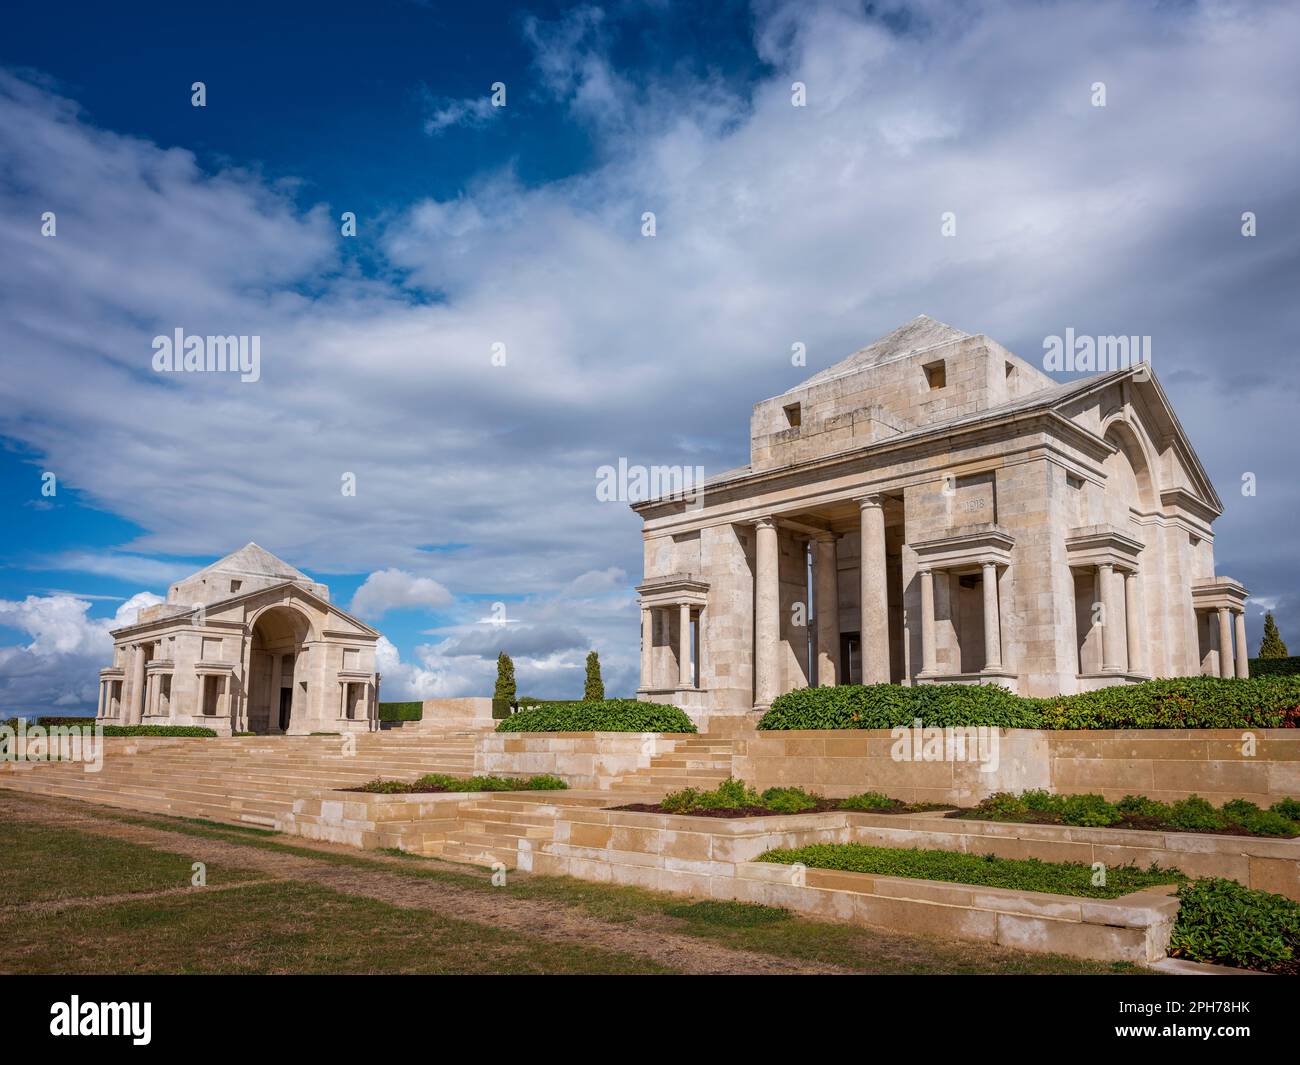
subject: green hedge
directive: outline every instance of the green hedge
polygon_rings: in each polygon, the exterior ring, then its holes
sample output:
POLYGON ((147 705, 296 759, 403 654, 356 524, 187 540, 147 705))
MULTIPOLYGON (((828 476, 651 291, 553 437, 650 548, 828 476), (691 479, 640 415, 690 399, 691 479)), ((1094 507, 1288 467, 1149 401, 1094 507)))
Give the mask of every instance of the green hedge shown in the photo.
POLYGON ((422 721, 422 701, 402 701, 400 702, 382 702, 378 703, 379 721, 422 721))
POLYGON ((645 732, 692 733, 698 731, 687 716, 677 707, 628 699, 608 699, 602 701, 556 704, 547 703, 532 709, 522 710, 501 721, 496 732, 645 732))
POLYGON ((1300 674, 1300 655, 1280 658, 1249 658, 1249 673, 1252 678, 1256 677, 1280 675, 1295 675, 1300 674))
POLYGON ((1279 675, 1247 679, 1181 678, 1115 686, 1081 694, 1040 699, 1020 697, 997 685, 850 685, 801 689, 778 696, 756 727, 766 730, 815 729, 886 729, 911 725, 919 718, 925 727, 981 727, 1066 729, 1263 728, 1300 726, 1300 676, 1279 675))
POLYGON ((29 725, 34 724, 44 727, 94 725, 96 718, 92 716, 67 717, 63 716, 41 716, 36 718, 34 722, 29 721, 29 725))
POLYGON ((912 725, 918 717, 926 727, 993 726, 1008 728, 1039 728, 1039 715, 1036 706, 997 685, 921 685, 910 687, 887 684, 800 688, 777 697, 756 727, 766 730, 815 729, 885 729, 912 725))
POLYGON ((128 726, 103 726, 103 736, 134 736, 197 737, 209 738, 218 736, 217 732, 210 728, 195 726, 132 725, 128 726))
POLYGON ((1300 677, 1275 676, 1245 679, 1227 679, 1204 677, 1157 680, 1134 685, 1117 686, 1072 696, 1035 700, 1040 710, 1044 729, 1274 728, 1295 727, 1300 706, 1300 677))
POLYGON ((1170 955, 1196 961, 1225 964, 1266 971, 1295 973, 1300 955, 1300 904, 1283 896, 1247 888, 1232 880, 1208 878, 1182 885, 1178 893, 1180 906, 1169 945, 1170 955))

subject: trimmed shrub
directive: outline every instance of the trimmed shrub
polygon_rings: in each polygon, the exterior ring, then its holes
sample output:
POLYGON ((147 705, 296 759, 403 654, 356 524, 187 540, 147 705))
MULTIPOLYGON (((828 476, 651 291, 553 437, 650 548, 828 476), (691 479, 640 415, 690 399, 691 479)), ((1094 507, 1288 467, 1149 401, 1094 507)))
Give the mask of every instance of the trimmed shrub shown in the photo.
POLYGON ((45 716, 37 717, 34 722, 29 721, 29 725, 34 724, 47 728, 58 726, 81 726, 88 725, 93 726, 97 719, 93 715, 72 717, 58 716, 45 716))
POLYGON ((1043 729, 1275 728, 1294 727, 1300 702, 1300 677, 1277 676, 1247 679, 1200 677, 1150 681, 1134 685, 1115 686, 1076 695, 1034 700, 1040 710, 1043 729))
POLYGON ((1300 821, 1300 800, 1290 797, 1286 797, 1276 802, 1269 808, 1271 812, 1277 813, 1293 821, 1300 821))
POLYGON ((1059 809, 1061 820, 1063 824, 1081 827, 1106 827, 1121 820, 1121 815, 1114 805, 1106 801, 1102 796, 1095 794, 1077 794, 1063 797, 1059 809))
POLYGON ((1180 905, 1170 941, 1169 952, 1172 956, 1203 962, 1226 964, 1266 971, 1295 972, 1300 938, 1300 904, 1283 896, 1247 888, 1229 879, 1205 878, 1181 886, 1178 892, 1180 905))
POLYGON ((575 704, 545 703, 533 709, 521 710, 502 721, 497 727, 497 732, 636 732, 693 733, 697 730, 685 713, 674 706, 628 699, 608 699, 597 702, 583 702, 575 704))
POLYGON ((878 792, 865 792, 838 801, 837 805, 842 809, 854 810, 871 811, 892 808, 903 804, 899 801, 878 792))
POLYGON ((781 813, 792 814, 818 808, 819 798, 797 787, 773 787, 764 791, 761 796, 761 804, 770 810, 781 813))
POLYGON ((1171 814, 1171 810, 1168 804, 1143 796, 1127 795, 1116 804, 1116 808, 1123 814, 1130 814, 1136 816, 1156 818, 1168 821, 1171 814))
POLYGON ((1268 658, 1261 657, 1249 659, 1249 673, 1251 678, 1274 676, 1288 676, 1300 674, 1300 656, 1268 658))
POLYGON ((212 738, 218 735, 216 731, 207 727, 193 726, 129 725, 131 726, 103 726, 103 736, 129 736, 133 737, 146 736, 193 737, 212 738))
POLYGON ((380 721, 421 721, 423 706, 421 701, 405 701, 403 702, 379 702, 378 707, 380 721))
POLYGON ((668 795, 659 804, 665 811, 673 813, 687 813, 697 810, 738 810, 764 806, 763 799, 758 792, 743 781, 729 777, 713 789, 704 791, 689 787, 668 795))
POLYGON ((1184 799, 1173 802, 1170 806, 1169 822, 1176 828, 1192 831, 1211 831, 1222 827, 1227 821, 1208 801, 1196 795, 1192 795, 1184 799))
POLYGON ((921 685, 910 687, 888 684, 801 688, 777 697, 756 727, 766 730, 819 729, 887 729, 912 725, 919 718, 924 726, 1030 728, 1039 727, 1039 714, 1032 700, 1025 700, 997 685, 921 685))

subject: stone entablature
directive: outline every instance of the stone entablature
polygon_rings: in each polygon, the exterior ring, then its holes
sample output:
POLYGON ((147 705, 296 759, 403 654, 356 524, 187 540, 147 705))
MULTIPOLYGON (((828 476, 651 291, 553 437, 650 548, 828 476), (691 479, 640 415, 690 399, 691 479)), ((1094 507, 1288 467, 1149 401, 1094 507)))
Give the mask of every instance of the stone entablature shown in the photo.
POLYGON ((377 731, 380 675, 375 671, 375 649, 380 633, 329 603, 328 589, 252 543, 170 588, 167 602, 142 610, 136 624, 114 631, 114 666, 101 671, 98 717, 108 724, 168 724, 209 726, 220 734, 251 731, 264 734, 377 731))
POLYGON ((781 692, 807 685, 853 681, 1002 683, 1025 695, 1055 695, 1158 676, 1221 673, 1232 655, 1214 602, 1193 588, 1214 577, 1212 520, 1224 509, 1149 365, 1059 384, 993 343, 921 317, 800 386, 754 407, 750 465, 709 478, 702 493, 639 502, 645 550, 641 695, 715 714, 763 709, 781 692), (656 622, 680 610, 684 576, 696 582, 687 642, 681 621, 656 622))

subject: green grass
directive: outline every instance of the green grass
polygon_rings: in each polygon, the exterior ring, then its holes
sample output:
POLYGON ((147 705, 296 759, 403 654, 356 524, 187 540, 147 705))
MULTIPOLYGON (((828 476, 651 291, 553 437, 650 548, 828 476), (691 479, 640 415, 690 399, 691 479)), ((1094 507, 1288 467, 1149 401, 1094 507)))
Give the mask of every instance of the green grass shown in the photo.
MULTIPOLYGON (((358 868, 376 868, 472 890, 504 893, 512 897, 574 907, 589 916, 611 923, 631 923, 663 927, 726 947, 839 966, 855 972, 890 974, 1139 974, 1147 971, 1127 963, 1094 962, 1054 955, 1033 956, 980 944, 939 940, 816 921, 793 915, 780 920, 770 917, 774 908, 737 902, 701 904, 636 887, 608 885, 565 877, 510 875, 506 887, 493 887, 486 871, 471 867, 451 868, 445 863, 395 850, 379 850, 372 854, 402 859, 398 862, 380 861, 366 852, 345 853, 321 851, 289 843, 281 839, 240 840, 248 845, 358 868)), ((225 827, 215 824, 179 824, 173 819, 158 817, 150 823, 195 835, 222 839, 225 827)))
POLYGON ((522 778, 508 778, 491 775, 464 777, 433 773, 424 775, 413 782, 380 779, 371 781, 352 790, 372 793, 393 794, 455 792, 496 792, 565 790, 568 786, 563 780, 553 775, 545 774, 522 778))
POLYGON ((0 968, 9 973, 174 973, 178 974, 357 973, 476 974, 653 974, 673 971, 639 957, 547 940, 350 895, 313 885, 277 882, 214 893, 164 897, 77 910, 60 915, 57 936, 39 923, 0 911, 0 932, 7 947, 0 968))
POLYGON ((1093 867, 1082 863, 1043 862, 1037 859, 1006 859, 988 855, 975 855, 936 850, 909 850, 853 844, 818 844, 796 849, 774 850, 761 855, 757 860, 780 864, 800 863, 808 867, 1050 893, 1093 898, 1115 898, 1143 888, 1180 883, 1187 878, 1178 870, 1152 867, 1146 871, 1131 865, 1107 867, 1104 885, 1093 884, 1093 867))
MULTIPOLYGON (((0 824, 0 899, 7 905, 186 888, 191 884, 193 859, 183 855, 149 849, 71 829, 18 822, 0 824)), ((262 877, 257 872, 219 864, 206 864, 207 885, 216 887, 262 877)))

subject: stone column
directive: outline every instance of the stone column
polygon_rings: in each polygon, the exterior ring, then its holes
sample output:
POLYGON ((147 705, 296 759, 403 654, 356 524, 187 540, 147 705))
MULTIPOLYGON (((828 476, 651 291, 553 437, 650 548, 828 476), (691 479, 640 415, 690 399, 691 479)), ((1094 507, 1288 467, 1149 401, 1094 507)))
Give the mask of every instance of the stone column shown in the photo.
POLYGON ((690 603, 681 603, 679 608, 678 671, 679 675, 678 682, 680 688, 693 688, 695 683, 692 669, 691 608, 690 603))
POLYGON ((268 733, 279 732, 279 714, 282 661, 282 655, 272 653, 271 658, 270 691, 269 702, 269 713, 267 727, 268 733))
POLYGON ((1118 623, 1120 615, 1120 603, 1116 595, 1114 567, 1112 563, 1100 563, 1097 568, 1098 592, 1102 606, 1103 652, 1102 672, 1122 672, 1123 636, 1118 623))
POLYGON ((1144 625, 1138 603, 1138 573, 1132 569, 1123 572, 1125 600, 1126 642, 1128 663, 1127 670, 1129 674, 1142 674, 1146 672, 1142 653, 1143 631, 1144 625))
POLYGON ((859 500, 861 520, 860 583, 860 640, 863 684, 888 683, 890 679, 890 660, 884 514, 881 496, 869 496, 859 500))
POLYGON ((921 626, 922 648, 922 673, 928 675, 937 673, 937 651, 935 639, 934 585, 932 571, 927 568, 919 571, 921 586, 921 626))
POLYGON ((1231 678, 1234 674, 1232 639, 1231 610, 1227 607, 1217 607, 1219 642, 1219 657, 1220 677, 1225 678, 1231 678))
POLYGON ((231 702, 232 685, 232 672, 226 672, 224 678, 222 704, 220 716, 231 717, 232 729, 237 729, 237 724, 233 718, 231 702))
POLYGON ((756 558, 754 626, 755 638, 755 709, 767 709, 778 693, 778 655, 780 635, 777 528, 773 518, 761 518, 756 523, 756 558))
POLYGON ((133 651, 131 704, 127 724, 138 724, 142 720, 144 708, 144 697, 145 667, 144 648, 142 644, 136 644, 133 651))
POLYGON ((839 671, 839 620, 837 551, 835 535, 827 533, 816 538, 814 552, 814 591, 818 657, 815 679, 816 685, 835 686, 839 671))
POLYGON ((100 719, 106 716, 106 702, 105 695, 106 687, 105 682, 101 679, 99 683, 96 719, 100 719))
POLYGON ((983 562, 982 567, 983 599, 983 616, 985 651, 985 672, 1002 670, 1000 620, 997 565, 991 562, 983 562))
POLYGON ((1249 671, 1248 650, 1244 614, 1244 610, 1234 612, 1235 624, 1236 652, 1235 656, 1236 670, 1236 677, 1243 679, 1249 678, 1249 671))
POLYGON ((646 606, 641 606, 641 689, 651 689, 655 688, 653 673, 653 608, 646 606))

